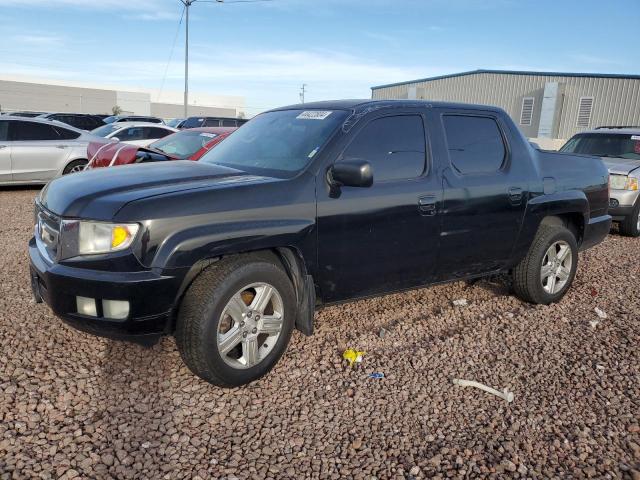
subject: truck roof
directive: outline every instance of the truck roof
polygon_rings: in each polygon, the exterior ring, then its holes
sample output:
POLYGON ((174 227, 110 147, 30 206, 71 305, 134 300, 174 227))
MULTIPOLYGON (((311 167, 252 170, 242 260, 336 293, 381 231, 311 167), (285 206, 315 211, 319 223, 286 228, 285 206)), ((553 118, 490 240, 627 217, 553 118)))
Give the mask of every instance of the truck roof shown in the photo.
POLYGON ((640 127, 597 127, 597 128, 580 132, 576 135, 583 134, 607 134, 636 135, 640 135, 640 127))
POLYGON ((423 100, 408 100, 404 99, 396 100, 349 99, 345 100, 332 100, 290 105, 274 109, 272 111, 299 109, 304 109, 313 110, 317 109, 352 110, 359 111, 390 107, 390 108, 409 107, 438 107, 462 109, 477 109, 496 112, 502 112, 503 110, 497 107, 485 105, 479 105, 450 102, 423 100))

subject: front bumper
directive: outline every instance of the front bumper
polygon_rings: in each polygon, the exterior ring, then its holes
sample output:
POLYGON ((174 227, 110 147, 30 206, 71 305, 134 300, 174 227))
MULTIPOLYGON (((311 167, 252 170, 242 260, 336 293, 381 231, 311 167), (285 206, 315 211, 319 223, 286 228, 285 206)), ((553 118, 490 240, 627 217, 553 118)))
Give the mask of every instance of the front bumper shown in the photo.
POLYGON ((134 272, 118 272, 71 267, 55 263, 50 263, 37 248, 36 242, 33 237, 29 243, 31 281, 36 299, 41 298, 53 311, 59 317, 73 327, 94 335, 146 344, 153 343, 163 334, 170 333, 173 309, 186 272, 178 270, 172 275, 163 275, 150 270, 134 272), (101 300, 117 300, 129 302, 129 313, 127 318, 119 320, 104 318, 101 306, 101 300), (95 317, 77 313, 76 296, 96 299, 97 313, 95 317))
POLYGON ((632 214, 635 205, 640 195, 640 191, 618 190, 611 189, 610 192, 610 200, 609 213, 613 218, 614 221, 623 221, 624 219, 632 214))
POLYGON ((591 218, 585 227, 584 234, 580 248, 581 251, 592 247, 602 242, 609 233, 611 228, 612 218, 610 215, 603 215, 597 217, 591 218))

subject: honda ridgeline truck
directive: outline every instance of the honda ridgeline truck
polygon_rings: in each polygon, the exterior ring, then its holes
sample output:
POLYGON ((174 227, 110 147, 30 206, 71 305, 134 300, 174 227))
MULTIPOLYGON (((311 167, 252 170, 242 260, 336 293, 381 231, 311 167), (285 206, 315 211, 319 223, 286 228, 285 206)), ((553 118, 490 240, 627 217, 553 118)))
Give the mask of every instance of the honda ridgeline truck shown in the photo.
POLYGON ((164 335, 174 335, 182 357, 193 373, 218 386, 238 386, 268 373, 284 352, 294 327, 308 335, 313 332, 314 312, 317 307, 440 283, 504 273, 511 274, 515 293, 526 302, 546 304, 560 300, 573 281, 580 251, 601 242, 610 229, 608 173, 600 158, 535 150, 503 110, 492 107, 418 101, 364 101, 320 102, 276 109, 257 116, 198 161, 159 162, 88 171, 53 180, 42 190, 35 203, 35 234, 29 243, 32 285, 37 300, 44 300, 61 319, 80 330, 107 337, 149 343, 164 335))

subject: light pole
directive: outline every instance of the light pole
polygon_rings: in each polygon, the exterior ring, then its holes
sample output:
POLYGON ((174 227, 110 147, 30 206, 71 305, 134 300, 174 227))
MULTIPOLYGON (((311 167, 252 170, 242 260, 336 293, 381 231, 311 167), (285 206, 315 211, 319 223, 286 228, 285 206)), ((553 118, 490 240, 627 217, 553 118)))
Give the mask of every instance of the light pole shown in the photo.
POLYGON ((186 21, 185 49, 185 76, 184 99, 184 117, 187 118, 188 116, 188 80, 189 64, 188 66, 189 58, 189 14, 190 6, 197 0, 181 0, 185 7, 186 21))
POLYGON ((300 97, 301 103, 304 104, 305 102, 305 95, 307 84, 305 84, 303 83, 301 88, 300 97))

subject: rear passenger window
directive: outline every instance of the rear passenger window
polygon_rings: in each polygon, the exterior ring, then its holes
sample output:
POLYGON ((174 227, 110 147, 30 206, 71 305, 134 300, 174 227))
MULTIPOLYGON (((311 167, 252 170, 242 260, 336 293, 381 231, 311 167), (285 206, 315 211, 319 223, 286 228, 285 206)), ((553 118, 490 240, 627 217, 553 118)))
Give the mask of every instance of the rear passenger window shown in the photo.
POLYGON ((417 115, 383 117, 372 121, 363 128, 343 153, 342 160, 363 160, 370 163, 373 175, 374 182, 414 178, 420 176, 425 168, 425 146, 424 125, 421 117, 417 115))
POLYGON ((489 117, 454 115, 444 115, 443 120, 451 163, 460 173, 465 174, 491 173, 499 171, 504 161, 506 152, 502 136, 495 120, 489 117))
POLYGON ((157 139, 162 138, 168 135, 173 132, 166 129, 160 128, 151 127, 147 127, 146 138, 151 139, 157 139))
POLYGON ((225 127, 235 127, 236 125, 236 121, 234 120, 222 120, 222 126, 225 127))
POLYGON ((220 126, 220 122, 218 119, 214 119, 208 118, 203 121, 202 124, 203 127, 216 127, 220 126))
POLYGON ((79 137, 81 133, 57 126, 55 127, 54 127, 58 134, 60 139, 67 140, 75 139, 79 137))
POLYGON ((60 138, 54 126, 42 123, 14 121, 16 122, 12 122, 12 139, 18 141, 45 140, 57 140, 60 138))

